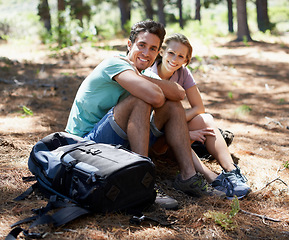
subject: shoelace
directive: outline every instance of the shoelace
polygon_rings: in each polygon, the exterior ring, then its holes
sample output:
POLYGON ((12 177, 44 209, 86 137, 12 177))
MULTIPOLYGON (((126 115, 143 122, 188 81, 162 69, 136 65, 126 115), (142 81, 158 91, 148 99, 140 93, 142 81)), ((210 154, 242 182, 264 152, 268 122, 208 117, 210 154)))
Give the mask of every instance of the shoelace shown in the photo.
POLYGON ((158 186, 156 184, 154 188, 156 192, 159 197, 165 197, 168 195, 158 186))
POLYGON ((205 179, 198 173, 197 174, 199 175, 197 175, 199 179, 196 181, 196 183, 198 186, 202 191, 206 191, 208 189, 208 185, 205 179))
POLYGON ((241 173, 239 168, 235 168, 238 170, 236 170, 236 174, 235 174, 237 178, 241 180, 241 181, 245 183, 246 182, 248 181, 246 177, 242 174, 241 173))
POLYGON ((224 186, 227 190, 229 193, 229 194, 233 194, 233 190, 234 186, 231 180, 232 179, 230 179, 226 177, 226 179, 225 177, 222 181, 222 186, 224 186))

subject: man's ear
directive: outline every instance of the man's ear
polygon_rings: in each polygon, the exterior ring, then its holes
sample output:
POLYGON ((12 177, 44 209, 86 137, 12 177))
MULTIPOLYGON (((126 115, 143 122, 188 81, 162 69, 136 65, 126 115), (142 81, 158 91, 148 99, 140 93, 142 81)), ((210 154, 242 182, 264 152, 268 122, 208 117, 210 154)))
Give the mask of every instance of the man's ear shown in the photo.
POLYGON ((131 49, 132 43, 130 39, 129 38, 127 45, 127 47, 128 53, 131 49))
POLYGON ((159 54, 162 58, 163 56, 164 50, 162 49, 159 50, 159 54))

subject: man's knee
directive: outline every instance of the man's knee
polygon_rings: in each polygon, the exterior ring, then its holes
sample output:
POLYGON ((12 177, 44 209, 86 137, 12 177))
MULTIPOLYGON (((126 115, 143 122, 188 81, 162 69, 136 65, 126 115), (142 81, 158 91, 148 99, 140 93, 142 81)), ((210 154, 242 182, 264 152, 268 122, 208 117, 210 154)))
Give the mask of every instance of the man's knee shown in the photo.
POLYGON ((130 115, 133 110, 137 110, 142 112, 146 112, 151 110, 151 105, 140 99, 134 96, 131 95, 116 105, 114 109, 114 113, 118 115, 120 114, 120 115, 124 114, 125 115, 130 115))
POLYGON ((168 121, 173 120, 178 121, 176 122, 181 123, 182 121, 186 122, 185 115, 185 111, 181 103, 180 102, 172 101, 166 101, 164 105, 161 108, 155 109, 155 118, 154 116, 155 123, 158 129, 161 129, 168 121))
POLYGON ((128 122, 132 120, 133 118, 133 121, 148 122, 149 123, 150 112, 151 110, 151 105, 147 103, 140 99, 133 96, 129 96, 121 102, 116 105, 114 109, 114 118, 117 124, 126 132, 127 132, 127 128, 128 122))
POLYGON ((177 101, 173 101, 167 100, 163 106, 162 108, 169 113, 173 115, 179 112, 180 112, 184 113, 184 109, 181 103, 182 102, 177 101))

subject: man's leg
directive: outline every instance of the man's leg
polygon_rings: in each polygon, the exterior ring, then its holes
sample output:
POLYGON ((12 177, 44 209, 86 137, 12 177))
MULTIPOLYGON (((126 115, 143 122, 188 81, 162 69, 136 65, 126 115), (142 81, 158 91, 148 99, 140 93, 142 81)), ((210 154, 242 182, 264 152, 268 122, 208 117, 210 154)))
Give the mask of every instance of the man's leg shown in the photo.
POLYGON ((197 157, 196 155, 192 155, 192 151, 190 145, 190 141, 187 123, 186 121, 184 108, 180 102, 167 101, 161 108, 155 109, 155 113, 154 120, 155 126, 159 129, 163 129, 168 144, 172 149, 175 155, 180 167, 180 175, 178 175, 173 184, 175 188, 184 192, 190 195, 199 197, 206 195, 215 195, 220 197, 224 197, 226 195, 222 192, 211 188, 199 173, 197 173, 192 159, 197 157))
POLYGON ((150 116, 151 106, 145 102, 131 95, 116 105, 114 109, 114 118, 116 122, 123 131, 127 133, 128 139, 130 144, 131 150, 135 152, 144 156, 148 156, 149 137, 150 127, 150 116))
POLYGON ((190 141, 187 124, 185 116, 185 112, 183 107, 180 102, 167 101, 161 108, 155 109, 155 113, 154 120, 155 124, 158 129, 163 129, 165 134, 166 140, 168 144, 172 149, 175 155, 180 167, 180 171, 182 179, 185 180, 190 178, 197 173, 192 161, 192 155, 190 145, 190 141))

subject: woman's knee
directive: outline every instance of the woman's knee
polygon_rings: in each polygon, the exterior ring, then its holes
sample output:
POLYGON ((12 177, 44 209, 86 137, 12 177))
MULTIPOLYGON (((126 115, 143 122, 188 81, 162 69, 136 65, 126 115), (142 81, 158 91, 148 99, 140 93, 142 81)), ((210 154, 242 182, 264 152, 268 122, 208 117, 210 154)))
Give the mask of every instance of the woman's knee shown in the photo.
POLYGON ((200 114, 195 117, 190 121, 188 122, 189 128, 190 129, 210 128, 214 128, 215 126, 215 124, 214 119, 212 115, 208 113, 202 113, 204 114, 200 114))
POLYGON ((209 127, 209 126, 212 127, 216 124, 214 124, 214 119, 212 115, 208 113, 202 113, 204 114, 200 114, 200 116, 203 120, 205 124, 209 127))

